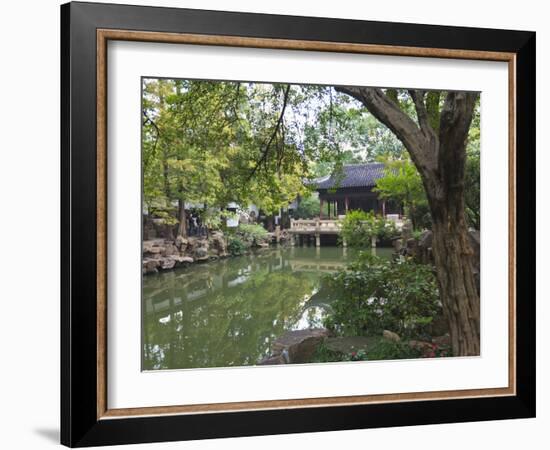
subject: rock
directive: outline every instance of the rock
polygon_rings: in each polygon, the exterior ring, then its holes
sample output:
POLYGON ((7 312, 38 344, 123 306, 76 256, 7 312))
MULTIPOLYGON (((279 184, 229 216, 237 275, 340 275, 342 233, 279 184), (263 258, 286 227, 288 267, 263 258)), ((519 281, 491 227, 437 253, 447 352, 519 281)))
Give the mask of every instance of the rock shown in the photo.
POLYGON ((168 270, 174 268, 176 262, 174 259, 170 258, 163 258, 161 262, 160 267, 163 270, 168 270))
POLYGON ((431 230, 427 230, 422 233, 419 239, 417 247, 417 251, 416 258, 419 263, 426 264, 434 264, 432 250, 433 234, 431 230))
POLYGON ((166 244, 162 253, 163 256, 170 256, 175 254, 178 253, 178 249, 174 244, 170 243, 166 244))
POLYGON ((196 260, 201 260, 201 258, 205 258, 208 259, 208 253, 207 248, 203 247, 199 247, 194 250, 194 256, 196 260))
POLYGON ((188 240, 182 236, 180 235, 176 237, 175 243, 176 247, 181 251, 184 251, 186 248, 188 244, 188 240))
POLYGON ((210 238, 210 248, 212 248, 217 254, 219 256, 226 254, 227 254, 227 247, 225 238, 222 232, 213 232, 210 238))
POLYGON ((418 246, 422 247, 427 249, 432 247, 433 235, 432 231, 430 230, 425 230, 421 235, 419 239, 418 246))
POLYGON ((187 256, 173 255, 172 255, 167 258, 174 260, 176 265, 176 266, 187 265, 193 263, 193 258, 187 256))
POLYGON ((285 364, 287 363, 283 355, 281 354, 277 354, 279 355, 271 355, 261 360, 258 364, 261 365, 274 365, 285 364))
POLYGON ((329 335, 329 330, 322 328, 309 329, 289 331, 275 340, 272 346, 273 355, 288 354, 288 363, 302 363, 309 362, 319 344, 325 340, 329 335))
POLYGON ((413 228, 412 223, 410 220, 406 220, 402 227, 402 236, 403 242, 407 242, 408 239, 412 238, 412 234, 413 228))
POLYGON ((375 337, 355 336, 350 336, 348 337, 328 337, 325 341, 324 346, 330 351, 343 354, 347 354, 361 350, 365 350, 380 338, 375 337))
POLYGON ((159 265, 160 267, 161 260, 159 259, 143 259, 142 264, 142 272, 146 274, 152 273, 156 273, 158 270, 159 265))
POLYGON ((400 253, 403 247, 403 240, 401 239, 394 239, 392 243, 394 248, 395 253, 400 253))
POLYGON ((161 254, 164 249, 164 247, 156 246, 152 246, 154 247, 150 247, 146 252, 146 253, 155 254, 161 254))
POLYGON ((446 334, 446 335, 434 337, 432 339, 432 343, 437 345, 440 346, 450 346, 451 344, 451 340, 449 334, 446 334))
POLYGON ((398 334, 388 330, 384 330, 383 333, 383 338, 389 341, 398 342, 400 341, 400 338, 398 334))

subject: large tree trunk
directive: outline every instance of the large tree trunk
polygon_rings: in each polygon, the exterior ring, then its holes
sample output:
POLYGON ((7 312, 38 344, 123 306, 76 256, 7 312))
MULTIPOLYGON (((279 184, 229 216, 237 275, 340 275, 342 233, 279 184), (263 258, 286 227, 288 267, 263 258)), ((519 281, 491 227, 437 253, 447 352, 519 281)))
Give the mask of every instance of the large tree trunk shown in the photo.
POLYGON ((444 313, 450 328, 450 333, 453 351, 454 355, 480 355, 480 305, 473 270, 473 252, 470 245, 468 231, 463 212, 457 210, 456 205, 447 205, 444 209, 442 214, 434 220, 432 226, 433 236, 432 247, 444 313))
POLYGON ((357 99, 379 120, 383 123, 403 142, 420 174, 427 194, 433 222, 433 242, 432 246, 443 308, 449 327, 453 352, 457 356, 480 355, 480 305, 473 271, 472 254, 464 213, 464 172, 466 156, 465 147, 477 94, 461 92, 448 92, 440 112, 438 102, 426 102, 425 93, 417 90, 409 91, 415 105, 418 123, 401 110, 396 99, 385 94, 380 88, 339 87, 335 89, 357 99))

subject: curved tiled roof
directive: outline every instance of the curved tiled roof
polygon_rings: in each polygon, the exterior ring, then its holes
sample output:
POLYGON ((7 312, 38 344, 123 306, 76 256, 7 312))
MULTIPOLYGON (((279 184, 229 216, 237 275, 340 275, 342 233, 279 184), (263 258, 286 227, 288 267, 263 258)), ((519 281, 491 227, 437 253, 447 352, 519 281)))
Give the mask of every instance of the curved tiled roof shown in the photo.
POLYGON ((384 170, 384 163, 366 163, 364 164, 352 164, 343 166, 343 177, 336 174, 332 174, 328 176, 314 180, 314 183, 318 189, 349 188, 356 187, 374 187, 377 180, 385 175, 384 170))

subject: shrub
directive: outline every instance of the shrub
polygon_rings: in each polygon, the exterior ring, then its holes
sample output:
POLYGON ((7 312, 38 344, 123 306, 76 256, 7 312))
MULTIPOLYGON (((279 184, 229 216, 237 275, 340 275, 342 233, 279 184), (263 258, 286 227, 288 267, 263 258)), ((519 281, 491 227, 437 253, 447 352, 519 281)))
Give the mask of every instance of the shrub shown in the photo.
POLYGON ((247 248, 245 244, 239 237, 235 236, 231 236, 228 240, 228 246, 227 246, 229 254, 232 256, 238 256, 244 254, 247 248))
POLYGON ((259 244, 268 240, 269 235, 268 231, 264 229, 261 225, 253 224, 242 224, 237 227, 236 233, 241 239, 248 247, 259 244))
POLYGON ((390 341, 381 338, 378 342, 369 349, 365 359, 372 360, 382 360, 409 359, 421 357, 421 353, 418 349, 413 348, 406 342, 400 342, 390 341))
POLYGON ((390 240, 399 234, 393 221, 387 220, 380 216, 376 216, 372 211, 366 212, 359 210, 355 210, 347 213, 342 223, 341 235, 341 239, 346 241, 347 245, 354 247, 370 247, 373 236, 378 240, 390 240))
POLYGON ((332 314, 324 321, 326 326, 341 334, 350 335, 380 335, 384 329, 396 332, 402 336, 425 336, 434 316, 441 312, 441 307, 436 280, 431 266, 417 264, 411 260, 399 261, 392 261, 361 253, 358 259, 345 270, 327 277, 325 281, 329 287, 328 291, 333 299, 332 304, 332 314))

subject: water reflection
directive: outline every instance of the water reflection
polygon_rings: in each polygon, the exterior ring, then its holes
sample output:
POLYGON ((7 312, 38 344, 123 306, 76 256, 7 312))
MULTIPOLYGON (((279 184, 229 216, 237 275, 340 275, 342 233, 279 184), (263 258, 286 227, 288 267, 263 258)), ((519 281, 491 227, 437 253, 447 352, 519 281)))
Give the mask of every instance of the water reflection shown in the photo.
POLYGON ((287 330, 321 326, 323 316, 329 307, 320 288, 321 275, 343 268, 353 255, 349 249, 345 253, 341 248, 331 247, 295 247, 263 250, 253 255, 227 259, 144 277, 143 282, 143 366, 145 370, 253 365, 268 353, 272 341, 287 330))

